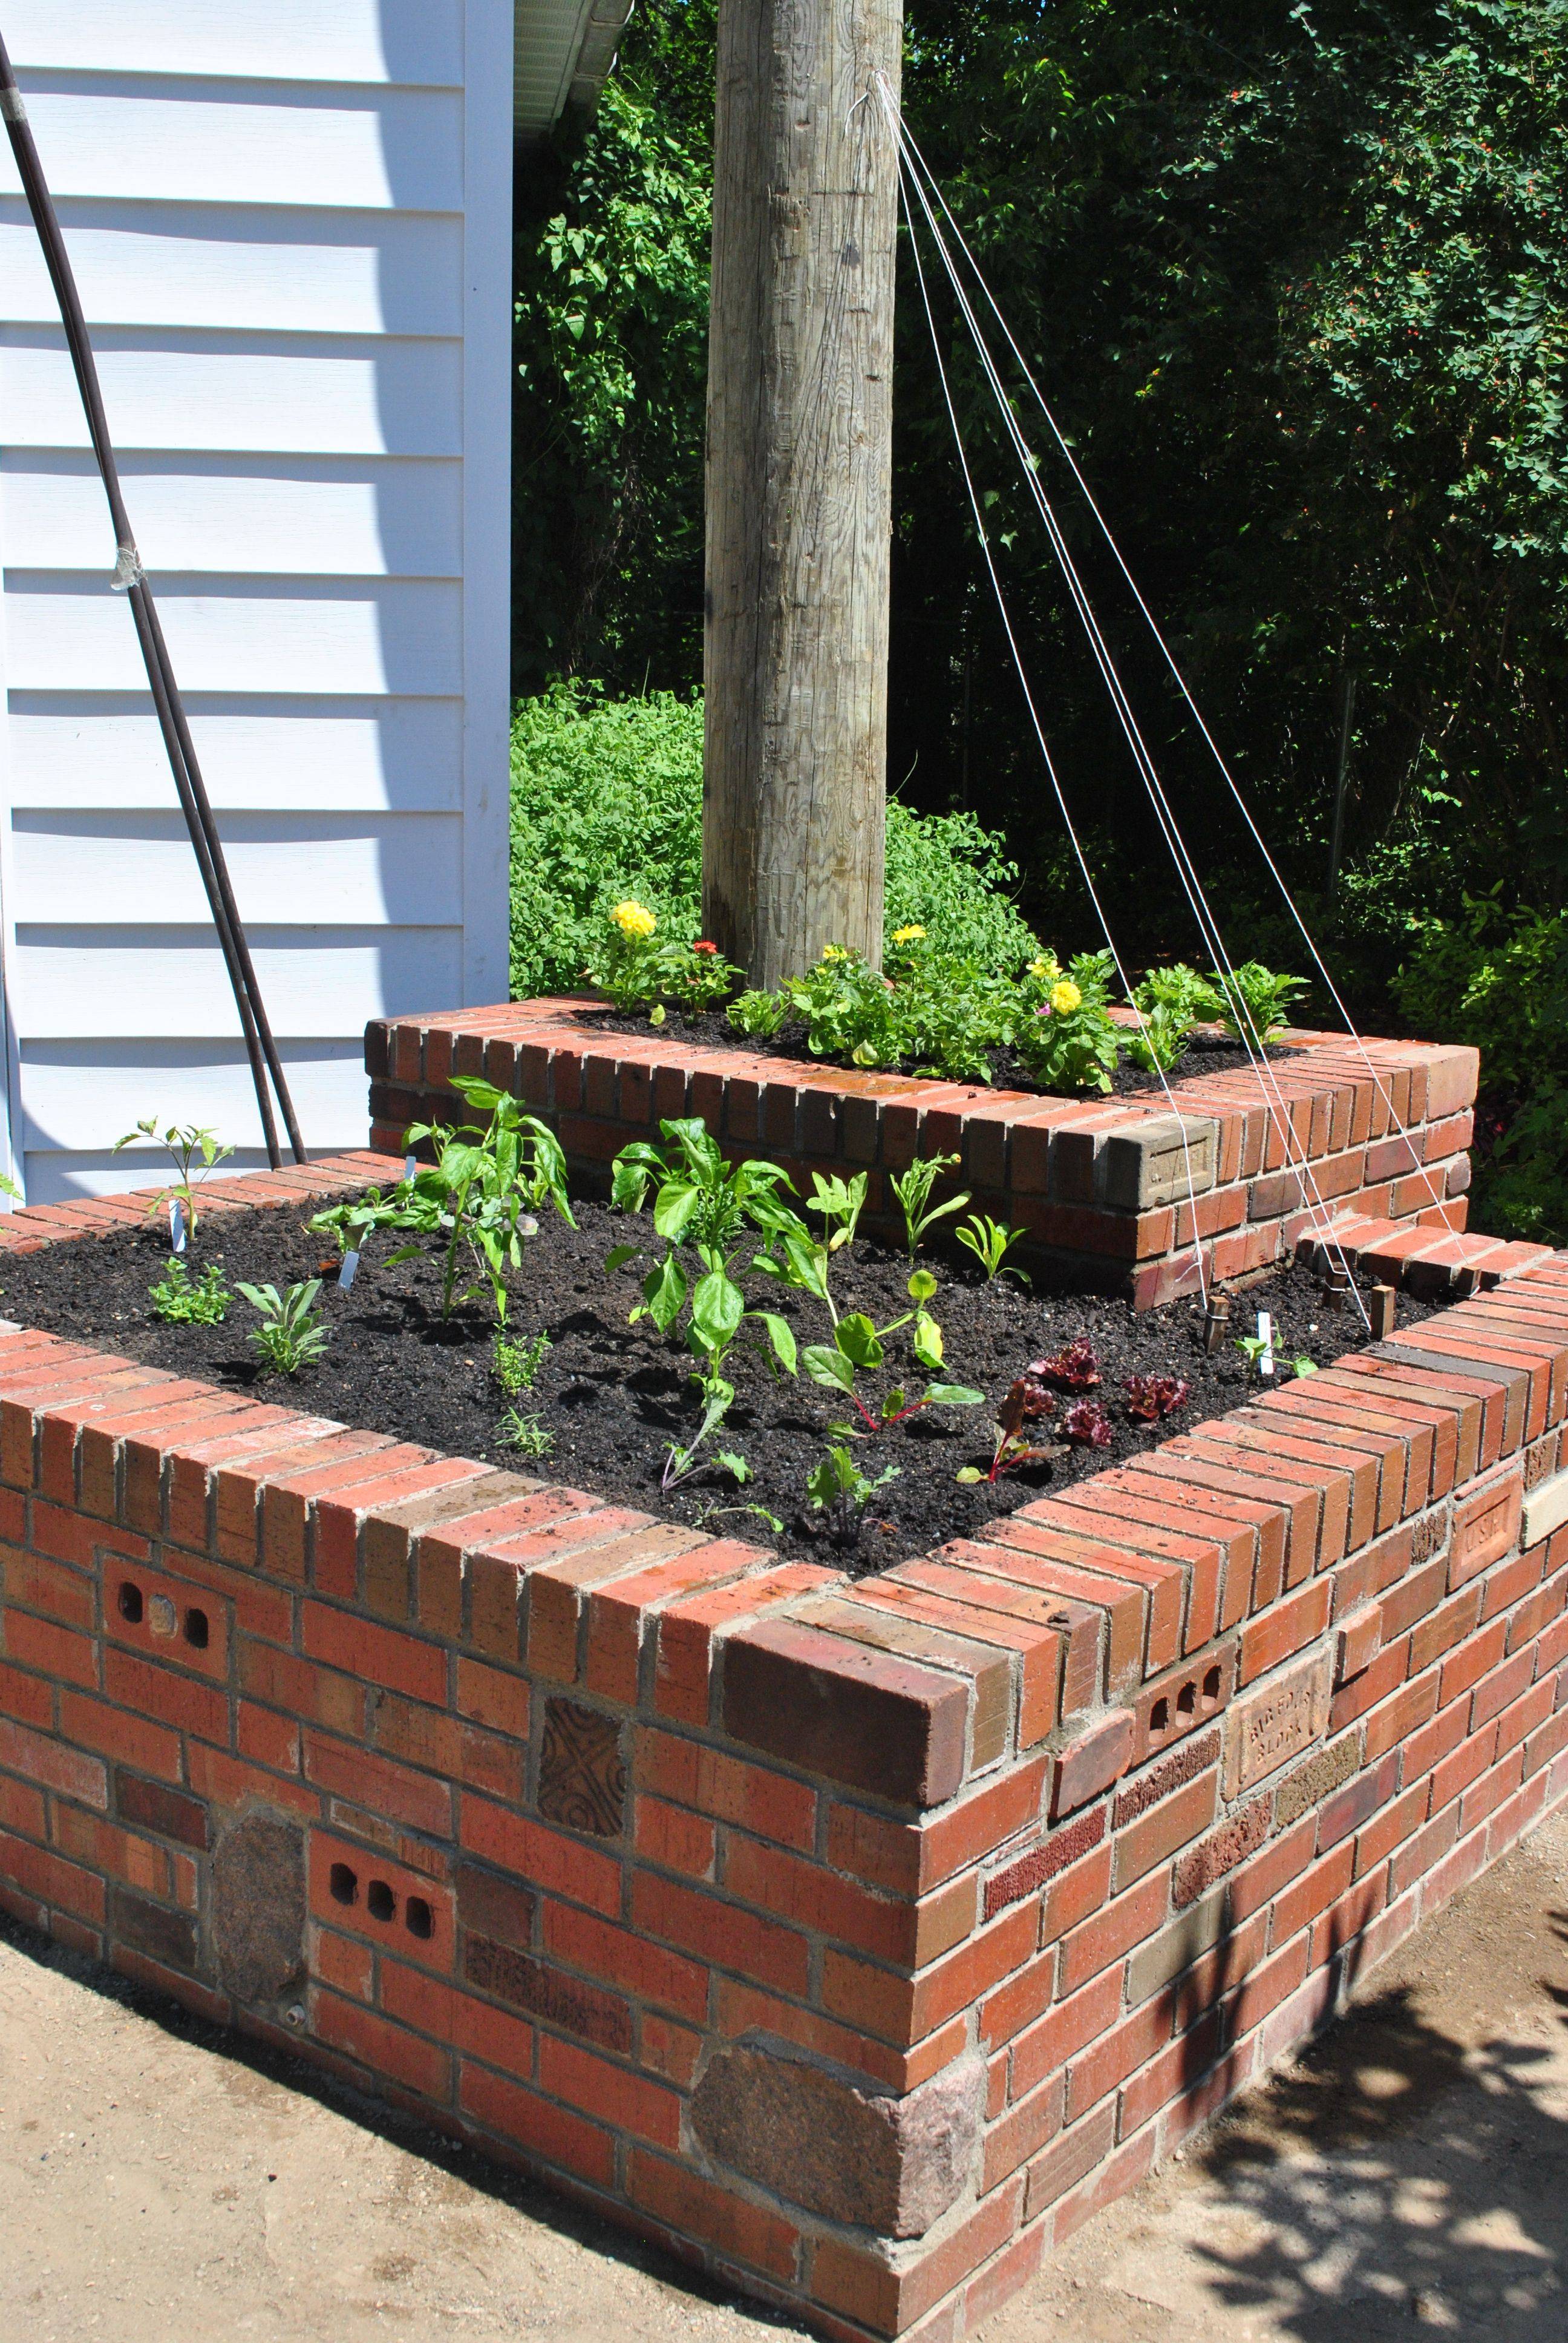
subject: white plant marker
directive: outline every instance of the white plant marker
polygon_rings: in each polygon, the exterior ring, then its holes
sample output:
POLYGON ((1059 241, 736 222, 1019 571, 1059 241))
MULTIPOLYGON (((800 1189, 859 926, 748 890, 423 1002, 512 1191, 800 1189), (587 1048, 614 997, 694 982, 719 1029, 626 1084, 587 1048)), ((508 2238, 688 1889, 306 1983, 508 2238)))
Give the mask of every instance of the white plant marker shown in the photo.
POLYGON ((1257 1315, 1257 1336, 1264 1346, 1260 1355, 1259 1363, 1260 1377, 1271 1378, 1275 1373, 1275 1361, 1271 1317, 1268 1312, 1260 1312, 1257 1315))
POLYGON ((176 1256, 183 1256, 186 1253, 187 1233, 185 1209, 181 1200, 172 1197, 168 1202, 171 1250, 176 1256))
POLYGON ((411 1151, 405 1158, 403 1177, 405 1182, 412 1182, 416 1176, 417 1166, 417 1155, 411 1151))
POLYGON ((339 1289, 347 1292, 351 1288, 359 1264, 360 1255, 357 1248, 346 1252, 342 1261, 337 1282, 339 1289))

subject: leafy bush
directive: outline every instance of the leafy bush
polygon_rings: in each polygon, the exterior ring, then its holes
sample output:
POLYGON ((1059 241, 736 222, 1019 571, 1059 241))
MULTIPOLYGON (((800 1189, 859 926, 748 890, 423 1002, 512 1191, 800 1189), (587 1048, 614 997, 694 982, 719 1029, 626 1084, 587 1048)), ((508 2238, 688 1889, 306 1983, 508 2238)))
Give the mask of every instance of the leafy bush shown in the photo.
POLYGON ((1554 1244, 1568 1242, 1568 912, 1504 911, 1496 893, 1467 899, 1462 920, 1423 921, 1393 990, 1408 1021, 1424 1037, 1469 1043, 1482 1052, 1482 1088, 1478 1106, 1473 1220, 1493 1232, 1554 1244))
MULTIPOLYGON (((691 942, 700 934, 702 703, 667 693, 614 701, 588 688, 563 685, 516 707, 512 729, 511 978, 514 997, 576 989, 589 960, 602 949, 606 917, 616 902, 631 898, 653 912, 668 942, 691 942)), ((921 924, 953 954, 997 969, 1015 967, 1035 949, 1032 936, 1007 894, 1018 876, 996 839, 970 812, 919 816, 893 799, 888 809, 886 928, 921 924)))

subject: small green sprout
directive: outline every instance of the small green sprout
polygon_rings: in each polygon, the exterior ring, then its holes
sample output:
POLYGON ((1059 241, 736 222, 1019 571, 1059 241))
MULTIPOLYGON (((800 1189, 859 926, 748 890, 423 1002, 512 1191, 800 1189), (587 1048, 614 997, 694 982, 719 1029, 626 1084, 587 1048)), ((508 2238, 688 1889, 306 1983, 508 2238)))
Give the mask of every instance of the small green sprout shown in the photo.
POLYGON ((322 1285, 319 1278, 290 1285, 282 1295, 273 1283, 258 1286, 241 1282, 236 1290, 261 1315, 262 1323, 251 1331, 249 1340, 263 1362, 264 1371, 295 1376, 303 1366, 316 1363, 327 1350, 328 1331, 317 1306, 322 1285))

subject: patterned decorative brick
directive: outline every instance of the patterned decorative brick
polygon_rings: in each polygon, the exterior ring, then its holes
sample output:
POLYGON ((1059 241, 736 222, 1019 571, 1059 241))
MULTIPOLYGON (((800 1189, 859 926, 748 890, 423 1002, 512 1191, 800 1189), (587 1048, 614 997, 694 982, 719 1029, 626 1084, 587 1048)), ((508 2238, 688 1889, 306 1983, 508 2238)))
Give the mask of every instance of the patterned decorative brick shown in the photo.
POLYGON ((552 1697, 546 1700, 536 1805, 541 1817, 569 1828, 604 1837, 619 1835, 624 1825, 627 1776, 621 1729, 614 1719, 568 1699, 552 1697))

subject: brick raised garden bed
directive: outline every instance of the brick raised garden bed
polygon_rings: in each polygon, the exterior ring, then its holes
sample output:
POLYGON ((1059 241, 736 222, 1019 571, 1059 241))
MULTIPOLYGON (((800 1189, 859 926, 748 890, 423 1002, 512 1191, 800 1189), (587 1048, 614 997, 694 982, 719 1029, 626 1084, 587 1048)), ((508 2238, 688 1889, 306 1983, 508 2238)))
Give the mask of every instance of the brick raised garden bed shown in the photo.
POLYGON ((885 1181, 919 1155, 961 1154, 960 1180, 981 1209, 1029 1230, 1031 1252, 1083 1281, 1126 1289, 1147 1308, 1197 1286, 1189 1164, 1209 1274, 1224 1281, 1284 1259, 1322 1212, 1450 1233, 1464 1230, 1477 1056, 1473 1050, 1375 1039, 1365 1044, 1378 1078, 1346 1038, 1292 1031, 1299 1053, 1275 1062, 1273 1077, 1292 1131, 1250 1069, 1172 1080, 1175 1114, 1161 1094, 1086 1102, 853 1071, 604 1029, 592 1002, 567 998, 372 1023, 366 1035, 375 1146, 396 1150, 410 1121, 462 1119, 449 1075, 482 1073, 551 1121, 578 1172, 596 1172, 660 1118, 696 1114, 736 1153, 761 1153, 789 1167, 809 1191, 809 1170, 869 1172, 869 1228, 893 1226, 885 1181), (1317 1192, 1314 1200, 1301 1166, 1303 1149, 1317 1192))
MULTIPOLYGON (((1353 1980, 1568 1792, 1568 1261, 1533 1250, 1368 1232, 1368 1255, 1413 1278, 1504 1281, 1383 1344, 1081 1486, 1071 1532, 1046 1499, 1000 1532, 849 1585, 832 1573, 35 1333, 0 1332, 0 1899, 21 1919, 462 2134, 837 2337, 968 2334, 1067 2236, 1328 2015, 1353 1980)), ((396 1168, 367 1156, 212 1190, 212 1207, 290 1202, 396 1168)), ((15 1214, 8 1250, 124 1223, 136 1203, 15 1214)))

